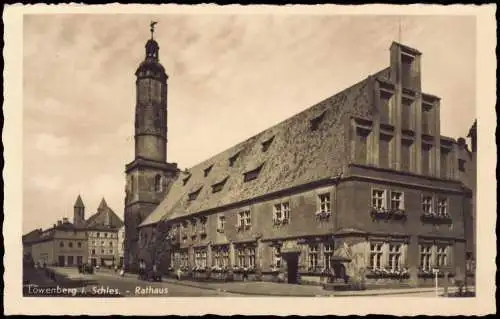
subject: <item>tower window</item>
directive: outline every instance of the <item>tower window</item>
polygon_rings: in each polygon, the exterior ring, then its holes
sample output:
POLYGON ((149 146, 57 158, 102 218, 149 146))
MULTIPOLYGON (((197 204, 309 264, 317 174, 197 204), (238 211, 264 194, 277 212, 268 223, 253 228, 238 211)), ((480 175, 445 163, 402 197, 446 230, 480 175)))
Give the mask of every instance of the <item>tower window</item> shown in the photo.
POLYGON ((190 201, 195 200, 201 191, 202 187, 201 187, 196 190, 197 191, 191 192, 188 196, 188 198, 190 201))
POLYGON ((458 162, 458 167, 460 171, 465 172, 465 160, 461 159, 459 159, 458 162))
POLYGON ((263 165, 265 164, 261 164, 260 166, 253 170, 249 171, 245 173, 244 174, 244 182, 247 182, 255 179, 258 177, 263 165))
POLYGON ((204 176, 207 177, 211 170, 213 166, 213 164, 211 165, 205 169, 204 170, 204 176))
POLYGON ((262 152, 266 152, 270 146, 274 139, 274 136, 270 138, 262 143, 262 152))
POLYGON ((310 127, 312 131, 314 131, 318 129, 320 124, 323 120, 326 113, 326 111, 323 111, 320 115, 316 117, 311 120, 310 121, 310 127))
POLYGON ((163 190, 163 185, 162 180, 163 182, 162 176, 158 174, 158 175, 155 176, 154 187, 155 188, 155 192, 162 192, 163 190))
POLYGON ((236 154, 229 158, 229 166, 232 167, 239 156, 240 152, 237 152, 236 154))

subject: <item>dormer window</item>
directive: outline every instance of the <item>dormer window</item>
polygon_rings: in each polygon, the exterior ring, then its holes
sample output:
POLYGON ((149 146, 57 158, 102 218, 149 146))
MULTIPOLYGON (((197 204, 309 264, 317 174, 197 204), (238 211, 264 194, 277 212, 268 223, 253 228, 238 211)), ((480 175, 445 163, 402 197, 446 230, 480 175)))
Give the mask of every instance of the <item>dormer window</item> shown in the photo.
POLYGON ((216 193, 221 191, 223 188, 225 184, 228 179, 228 176, 221 181, 213 185, 212 186, 212 193, 216 193))
POLYGON ((244 174, 244 182, 248 182, 257 178, 258 177, 261 170, 264 164, 261 164, 260 166, 253 170, 249 171, 245 173, 244 174))
POLYGON ((186 185, 190 178, 191 178, 191 174, 190 174, 184 178, 183 181, 183 185, 186 185))
POLYGON ((233 156, 229 158, 229 166, 232 167, 239 156, 240 152, 237 152, 237 153, 233 155, 233 156))
POLYGON ((211 170, 213 166, 213 164, 211 165, 205 169, 204 170, 204 176, 207 177, 211 170))
POLYGON ((201 191, 202 187, 199 187, 196 191, 192 192, 188 195, 188 198, 190 201, 195 200, 201 191))
POLYGON ((274 136, 270 138, 262 143, 262 152, 266 152, 270 146, 274 139, 274 136))
POLYGON ((323 111, 320 115, 310 120, 310 127, 312 131, 316 131, 319 127, 320 124, 323 120, 326 113, 326 111, 323 111))

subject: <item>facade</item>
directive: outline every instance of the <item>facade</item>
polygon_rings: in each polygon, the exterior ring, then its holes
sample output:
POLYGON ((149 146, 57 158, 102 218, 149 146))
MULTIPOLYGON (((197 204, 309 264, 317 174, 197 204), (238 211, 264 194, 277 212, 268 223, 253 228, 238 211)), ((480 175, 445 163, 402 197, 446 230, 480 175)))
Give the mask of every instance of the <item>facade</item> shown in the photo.
POLYGON ((88 255, 89 257, 88 262, 93 265, 108 266, 123 265, 123 251, 121 248, 123 244, 123 236, 122 236, 124 224, 122 220, 108 206, 104 198, 103 198, 98 208, 96 213, 91 216, 85 223, 85 227, 87 231, 88 243, 88 255))
MULTIPOLYGON (((440 98, 421 91, 421 52, 395 42, 390 47, 389 66, 298 114, 187 170, 169 176, 164 199, 152 210, 148 209, 128 225, 127 214, 125 219, 127 240, 134 238, 136 250, 125 250, 132 260, 142 259, 164 271, 180 268, 194 270, 225 267, 235 274, 244 268, 254 279, 271 279, 278 270, 288 282, 318 282, 329 272, 346 274, 353 283, 381 285, 406 285, 415 286, 433 283, 432 269, 439 269, 441 278, 445 272, 455 276, 463 276, 465 271, 466 243, 466 229, 472 207, 471 191, 462 182, 459 167, 460 146, 456 140, 440 134, 440 98)), ((155 189, 151 178, 144 178, 147 195, 155 189)), ((138 100, 142 99, 143 92, 138 85, 138 100)), ((136 138, 136 154, 142 142, 136 138)), ((140 114, 142 106, 138 104, 136 114, 140 114)), ((157 121, 159 131, 163 122, 157 121)))
POLYGON ((69 222, 68 218, 64 218, 53 225, 53 227, 45 230, 37 229, 23 236, 23 246, 24 254, 31 254, 35 263, 58 266, 74 266, 86 263, 107 266, 123 264, 124 223, 107 205, 103 198, 96 212, 87 220, 85 220, 85 207, 79 195, 74 206, 74 212, 73 223, 69 222))

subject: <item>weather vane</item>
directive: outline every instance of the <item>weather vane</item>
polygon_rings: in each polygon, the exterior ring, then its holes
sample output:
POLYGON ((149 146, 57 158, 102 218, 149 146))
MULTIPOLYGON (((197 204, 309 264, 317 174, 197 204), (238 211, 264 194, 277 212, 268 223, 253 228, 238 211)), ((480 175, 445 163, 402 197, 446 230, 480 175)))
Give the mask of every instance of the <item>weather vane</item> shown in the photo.
POLYGON ((154 28, 157 23, 158 22, 152 21, 151 21, 150 25, 151 39, 153 39, 154 28))

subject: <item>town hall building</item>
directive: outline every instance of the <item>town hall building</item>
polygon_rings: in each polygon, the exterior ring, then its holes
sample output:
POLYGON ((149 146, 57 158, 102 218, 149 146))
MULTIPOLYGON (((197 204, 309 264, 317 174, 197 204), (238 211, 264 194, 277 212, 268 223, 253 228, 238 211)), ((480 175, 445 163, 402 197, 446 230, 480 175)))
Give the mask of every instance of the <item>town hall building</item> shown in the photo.
POLYGON ((136 72, 135 158, 126 168, 127 180, 125 206, 125 267, 133 272, 141 259, 165 272, 180 268, 187 272, 203 272, 209 269, 237 273, 244 269, 250 279, 271 280, 277 272, 283 273, 286 283, 317 282, 333 268, 346 274, 353 283, 422 285, 433 281, 432 269, 437 269, 452 276, 464 275, 468 248, 471 241, 469 227, 473 206, 473 183, 463 181, 475 179, 475 165, 470 164, 477 149, 467 150, 462 141, 441 135, 440 98, 421 90, 421 52, 394 41, 389 50, 389 65, 346 89, 228 149, 188 169, 180 171, 175 163, 167 163, 167 75, 159 60, 159 44, 151 37, 146 46, 146 56, 136 72), (471 178, 463 176, 462 164, 471 167, 471 178))

